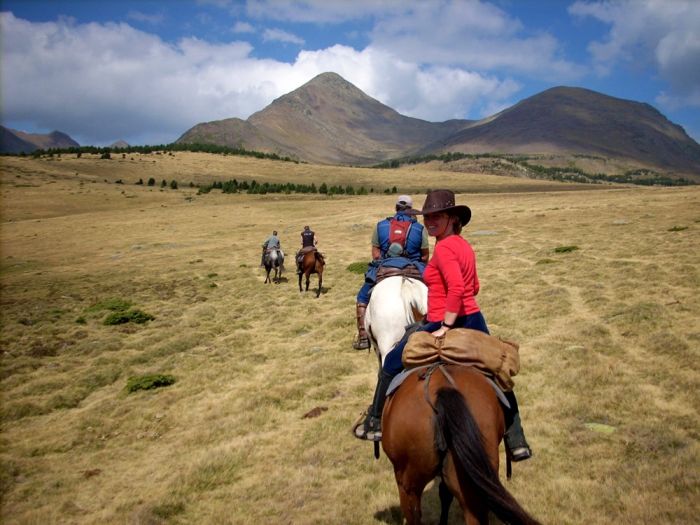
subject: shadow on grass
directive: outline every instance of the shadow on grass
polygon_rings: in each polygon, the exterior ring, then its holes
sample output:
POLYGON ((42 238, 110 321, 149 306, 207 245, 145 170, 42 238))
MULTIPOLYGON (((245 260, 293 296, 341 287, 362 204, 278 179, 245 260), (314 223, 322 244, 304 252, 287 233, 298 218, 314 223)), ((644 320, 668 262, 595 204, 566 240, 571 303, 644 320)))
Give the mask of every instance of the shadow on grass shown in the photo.
MULTIPOLYGON (((433 482, 429 484, 424 491, 421 502, 422 514, 422 522, 427 523, 438 523, 440 518, 441 508, 440 503, 438 486, 440 481, 437 477, 433 482)), ((377 521, 391 525, 400 525, 404 523, 403 518, 403 514, 399 505, 393 505, 375 513, 374 517, 377 521)), ((461 509, 454 500, 448 515, 448 525, 456 525, 464 523, 462 517, 461 509)))

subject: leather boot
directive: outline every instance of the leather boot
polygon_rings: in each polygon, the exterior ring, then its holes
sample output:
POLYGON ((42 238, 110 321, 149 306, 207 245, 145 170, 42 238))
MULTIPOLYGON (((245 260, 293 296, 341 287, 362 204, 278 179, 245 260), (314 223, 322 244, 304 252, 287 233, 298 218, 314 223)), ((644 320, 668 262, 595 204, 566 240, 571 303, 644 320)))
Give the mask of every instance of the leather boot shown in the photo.
POLYGON ((373 441, 381 441, 382 434, 381 427, 381 418, 388 388, 394 375, 388 373, 383 370, 380 370, 372 404, 368 408, 366 416, 363 422, 357 425, 354 430, 354 435, 358 438, 373 441))
POLYGON ((506 422, 507 428, 504 437, 506 452, 513 462, 523 461, 532 457, 532 452, 526 440, 515 398, 511 390, 506 396, 511 405, 511 410, 506 409, 506 422))
POLYGON ((357 303, 356 306, 356 314, 358 335, 353 343, 353 348, 358 350, 363 349, 370 349, 370 343, 369 338, 364 326, 364 323, 367 304, 357 303))

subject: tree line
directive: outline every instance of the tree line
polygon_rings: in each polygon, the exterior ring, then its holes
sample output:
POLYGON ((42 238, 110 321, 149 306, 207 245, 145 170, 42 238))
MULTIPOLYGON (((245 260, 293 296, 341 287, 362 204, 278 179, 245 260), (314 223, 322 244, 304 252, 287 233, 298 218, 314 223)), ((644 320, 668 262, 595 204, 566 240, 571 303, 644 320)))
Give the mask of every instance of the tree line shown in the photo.
MULTIPOLYGON (((697 184, 690 180, 682 177, 672 178, 648 169, 629 170, 619 175, 609 175, 601 173, 590 174, 577 167, 548 167, 532 163, 533 157, 522 155, 516 155, 485 153, 473 154, 457 152, 450 152, 446 153, 407 157, 389 160, 374 166, 374 168, 389 169, 395 169, 406 164, 410 165, 435 161, 441 161, 445 163, 466 159, 475 159, 486 158, 506 160, 523 168, 528 173, 536 178, 566 182, 589 183, 598 184, 607 182, 642 185, 682 186, 697 184)), ((578 157, 587 157, 584 155, 574 155, 578 157)))

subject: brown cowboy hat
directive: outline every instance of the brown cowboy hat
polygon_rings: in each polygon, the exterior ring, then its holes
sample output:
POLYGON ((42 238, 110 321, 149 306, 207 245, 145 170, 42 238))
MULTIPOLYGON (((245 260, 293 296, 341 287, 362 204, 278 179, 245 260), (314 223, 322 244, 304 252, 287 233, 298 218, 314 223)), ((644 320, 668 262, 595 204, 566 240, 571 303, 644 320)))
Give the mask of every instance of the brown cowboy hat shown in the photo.
POLYGON ((440 212, 449 212, 458 216, 463 227, 470 221, 471 215, 471 211, 469 207, 465 205, 455 205, 455 195, 453 191, 445 189, 439 189, 428 192, 425 201, 421 210, 414 213, 423 215, 440 212))

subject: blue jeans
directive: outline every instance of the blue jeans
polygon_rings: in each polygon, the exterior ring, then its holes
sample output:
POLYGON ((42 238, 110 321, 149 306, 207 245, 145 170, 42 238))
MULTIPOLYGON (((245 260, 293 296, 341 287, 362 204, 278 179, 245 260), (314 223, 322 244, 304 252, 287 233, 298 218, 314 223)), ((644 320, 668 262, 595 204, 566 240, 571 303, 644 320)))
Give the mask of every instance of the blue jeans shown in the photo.
MULTIPOLYGON (((409 337, 405 335, 388 354, 384 361, 383 370, 389 374, 395 375, 403 370, 402 357, 402 353, 409 337)), ((489 331, 485 319, 480 311, 475 313, 458 317, 455 322, 454 328, 467 328, 481 331, 489 335, 489 331)), ((416 331, 427 331, 431 332, 435 331, 441 326, 441 322, 427 322, 419 327, 416 331)))

